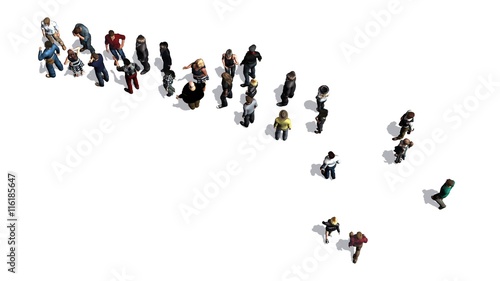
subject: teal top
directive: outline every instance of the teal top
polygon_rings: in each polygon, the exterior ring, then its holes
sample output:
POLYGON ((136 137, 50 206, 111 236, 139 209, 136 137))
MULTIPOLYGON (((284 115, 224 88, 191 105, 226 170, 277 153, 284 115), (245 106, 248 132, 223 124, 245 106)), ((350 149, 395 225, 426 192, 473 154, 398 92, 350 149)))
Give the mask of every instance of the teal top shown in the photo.
POLYGON ((450 186, 449 186, 445 184, 441 187, 440 192, 440 194, 439 192, 441 198, 446 198, 449 194, 454 185, 454 184, 450 186))

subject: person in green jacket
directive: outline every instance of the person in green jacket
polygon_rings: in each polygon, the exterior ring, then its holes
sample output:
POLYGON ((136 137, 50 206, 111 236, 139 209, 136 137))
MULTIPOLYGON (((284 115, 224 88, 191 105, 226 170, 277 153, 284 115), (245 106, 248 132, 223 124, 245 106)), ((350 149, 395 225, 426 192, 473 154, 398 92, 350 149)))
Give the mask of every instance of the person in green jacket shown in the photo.
POLYGON ((434 200, 439 204, 439 208, 440 210, 445 208, 446 206, 442 199, 446 198, 449 194, 455 183, 456 182, 450 179, 447 179, 445 183, 441 188, 439 193, 437 193, 431 197, 434 200))

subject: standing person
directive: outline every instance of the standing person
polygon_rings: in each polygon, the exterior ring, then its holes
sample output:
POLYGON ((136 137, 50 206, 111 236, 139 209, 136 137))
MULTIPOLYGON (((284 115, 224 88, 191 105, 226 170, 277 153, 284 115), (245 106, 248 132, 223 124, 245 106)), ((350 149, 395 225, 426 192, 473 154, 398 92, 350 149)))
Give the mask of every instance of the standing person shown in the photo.
POLYGON ((250 84, 247 88, 246 95, 252 97, 253 99, 257 93, 258 81, 256 79, 252 79, 250 82, 250 84))
POLYGON ((394 150, 396 159, 395 162, 395 163, 399 163, 403 160, 405 160, 407 150, 413 146, 415 144, 407 138, 404 138, 406 139, 400 141, 400 143, 396 146, 394 150))
POLYGON ((170 54, 170 52, 168 48, 168 43, 166 42, 162 42, 159 44, 160 48, 160 54, 163 62, 163 66, 161 70, 161 72, 166 73, 167 70, 170 70, 172 64, 172 60, 170 54))
POLYGON ((164 88, 167 92, 167 96, 172 96, 175 92, 175 88, 171 85, 173 85, 173 82, 176 76, 175 77, 175 72, 171 70, 167 70, 163 77, 163 86, 164 88))
POLYGON ((356 250, 354 255, 353 256, 353 263, 356 263, 358 258, 360 254, 361 249, 364 243, 367 243, 368 241, 367 237, 365 235, 358 231, 355 236, 352 231, 349 234, 350 238, 349 247, 356 247, 356 250))
POLYGON ((117 66, 119 58, 121 57, 122 61, 127 58, 126 57, 123 51, 123 45, 124 47, 126 37, 124 35, 116 33, 112 30, 109 30, 108 34, 105 37, 105 42, 106 50, 108 53, 111 51, 114 61, 114 65, 117 66))
POLYGON ((414 129, 413 125, 415 113, 410 110, 408 110, 400 119, 400 121, 398 125, 401 126, 400 132, 398 136, 392 138, 392 140, 398 140, 402 139, 405 135, 406 133, 411 134, 411 133, 414 129))
POLYGON ((442 186, 439 193, 434 194, 431 198, 436 201, 439 205, 439 208, 440 210, 445 208, 446 206, 442 199, 446 198, 449 194, 452 188, 454 187, 455 181, 450 179, 447 179, 445 183, 442 186))
POLYGON ((330 177, 330 172, 331 174, 331 178, 334 179, 336 178, 335 169, 337 164, 340 164, 340 162, 336 156, 332 151, 329 151, 327 156, 325 158, 321 167, 320 166, 320 170, 323 176, 327 179, 330 177))
POLYGON ((80 49, 80 53, 88 49, 91 53, 95 53, 95 50, 91 44, 91 35, 87 27, 81 23, 77 23, 74 28, 72 32, 74 36, 78 37, 82 46, 84 46, 80 49))
POLYGON ((189 81, 184 87, 182 91, 181 95, 176 96, 177 99, 181 99, 189 105, 190 109, 194 110, 194 109, 199 107, 200 101, 204 96, 205 87, 205 83, 194 83, 193 81, 189 81))
MULTIPOLYGON (((143 70, 139 73, 142 75, 146 74, 150 69, 150 65, 148 61, 149 52, 147 46, 145 37, 143 35, 139 35, 136 40, 136 51, 139 62, 143 65, 143 70)), ((175 73, 174 76, 175 78, 175 73)))
POLYGON ((70 63, 68 69, 72 71, 75 78, 76 77, 77 77, 84 74, 83 68, 84 64, 78 56, 79 50, 81 48, 75 48, 75 50, 69 49, 68 51, 68 55, 64 63, 65 65, 69 63, 70 63))
POLYGON ((102 54, 92 53, 91 58, 88 64, 89 66, 94 67, 95 73, 98 80, 99 81, 94 84, 99 87, 103 87, 104 85, 104 81, 109 82, 109 77, 108 72, 104 64, 104 60, 102 54))
POLYGON ((47 41, 43 44, 45 45, 45 49, 42 53, 42 47, 39 47, 38 58, 39 61, 45 60, 48 73, 45 77, 50 78, 56 77, 56 73, 54 67, 54 63, 61 72, 63 70, 63 66, 58 57, 59 53, 60 55, 60 50, 57 45, 49 41, 47 41))
POLYGON ((221 105, 216 106, 219 109, 225 107, 227 107, 228 103, 227 102, 227 98, 232 98, 232 85, 233 79, 231 75, 227 72, 223 72, 225 73, 222 73, 222 81, 221 83, 223 92, 222 93, 220 97, 221 101, 221 105))
POLYGON ((296 86, 296 75, 294 71, 290 71, 286 76, 286 79, 283 87, 283 91, 281 95, 281 102, 277 103, 277 106, 285 106, 289 103, 289 98, 293 98, 296 86))
POLYGON ((339 235, 340 233, 339 223, 337 221, 336 217, 333 217, 330 219, 321 223, 325 225, 325 243, 328 244, 329 242, 328 237, 330 237, 332 232, 337 231, 339 235))
POLYGON ((209 78, 204 61, 200 58, 186 66, 183 67, 183 69, 187 69, 191 68, 192 70, 193 79, 195 80, 197 84, 204 84, 209 78))
POLYGON ((223 54, 222 55, 222 61, 225 71, 226 72, 230 74, 232 78, 234 78, 236 66, 238 64, 237 57, 235 54, 233 54, 231 49, 229 49, 223 54))
POLYGON ((323 85, 319 87, 317 96, 316 97, 317 105, 317 109, 318 113, 321 109, 324 109, 324 105, 329 95, 329 87, 325 85, 323 85))
POLYGON ((66 50, 66 47, 64 43, 60 37, 60 31, 58 26, 56 22, 51 20, 48 16, 41 23, 41 25, 42 35, 46 37, 51 43, 55 44, 55 42, 58 42, 61 46, 63 50, 66 50))
POLYGON ((256 51, 256 44, 255 46, 254 44, 249 47, 249 51, 245 54, 244 58, 240 65, 244 65, 243 71, 245 79, 244 83, 240 85, 242 86, 240 87, 245 87, 249 85, 249 76, 255 79, 256 75, 255 68, 257 64, 257 59, 259 62, 263 59, 260 53, 256 51))
POLYGON ((249 96, 245 96, 246 102, 243 106, 243 115, 244 121, 240 121, 240 124, 245 127, 249 127, 249 123, 253 123, 255 119, 255 109, 258 105, 257 100, 249 96))
POLYGON ((317 115, 315 119, 317 123, 317 128, 315 131, 316 134, 321 134, 322 130, 323 130, 323 126, 325 122, 328 115, 328 111, 327 109, 323 109, 321 110, 320 110, 318 115, 317 115))
POLYGON ((125 72, 125 77, 127 85, 127 88, 124 88, 124 91, 128 92, 129 94, 133 94, 132 81, 136 89, 139 89, 139 85, 137 77, 137 71, 139 71, 142 69, 135 63, 131 63, 128 59, 124 59, 124 66, 121 66, 117 65, 117 70, 120 71, 125 72))
POLYGON ((282 110, 279 112, 279 116, 275 119, 274 128, 276 129, 275 134, 275 139, 278 141, 281 135, 281 132, 283 132, 283 141, 286 141, 288 136, 288 131, 291 130, 291 121, 288 117, 288 114, 286 110, 282 110))

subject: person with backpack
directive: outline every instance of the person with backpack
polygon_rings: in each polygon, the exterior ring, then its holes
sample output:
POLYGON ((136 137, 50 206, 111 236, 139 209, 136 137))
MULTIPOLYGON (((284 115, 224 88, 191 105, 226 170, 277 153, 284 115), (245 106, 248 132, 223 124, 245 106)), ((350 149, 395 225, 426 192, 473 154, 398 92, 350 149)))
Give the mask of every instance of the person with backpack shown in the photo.
POLYGON ((402 117, 401 115, 400 121, 398 125, 401 126, 400 132, 398 136, 392 138, 392 140, 398 140, 402 139, 405 135, 406 133, 410 134, 414 129, 413 125, 415 113, 410 110, 408 110, 402 117))
POLYGON ((117 71, 120 71, 125 72, 125 77, 127 85, 127 88, 124 88, 124 91, 128 92, 129 94, 133 94, 132 81, 136 89, 139 89, 139 85, 137 77, 137 71, 139 71, 142 69, 135 63, 131 63, 130 60, 125 58, 124 60, 123 58, 124 66, 121 66, 117 65, 117 71))

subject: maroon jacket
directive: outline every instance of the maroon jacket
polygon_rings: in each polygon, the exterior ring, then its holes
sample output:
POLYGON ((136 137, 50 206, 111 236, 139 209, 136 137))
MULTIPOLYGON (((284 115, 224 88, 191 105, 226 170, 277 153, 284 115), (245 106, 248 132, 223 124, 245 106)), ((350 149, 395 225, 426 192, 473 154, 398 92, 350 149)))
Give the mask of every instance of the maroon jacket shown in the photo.
POLYGON ((363 243, 367 243, 368 241, 368 240, 363 233, 363 235, 362 239, 358 239, 356 235, 357 234, 355 234, 350 237, 350 239, 349 246, 353 246, 358 247, 363 245, 363 243))

